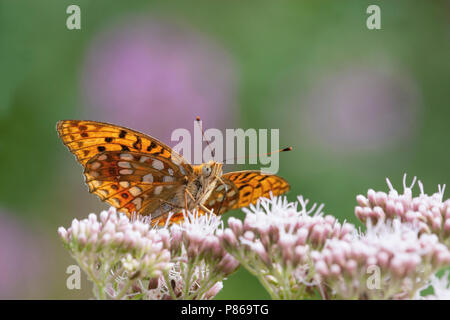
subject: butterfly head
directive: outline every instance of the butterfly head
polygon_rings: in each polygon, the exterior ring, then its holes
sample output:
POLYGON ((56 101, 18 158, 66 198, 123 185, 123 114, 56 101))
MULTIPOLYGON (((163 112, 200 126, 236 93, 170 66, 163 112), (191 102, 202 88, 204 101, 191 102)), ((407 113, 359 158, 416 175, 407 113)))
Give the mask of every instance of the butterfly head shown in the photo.
POLYGON ((223 164, 218 162, 212 161, 212 160, 205 163, 200 166, 201 171, 200 172, 201 176, 205 179, 216 179, 222 175, 222 168, 223 164))

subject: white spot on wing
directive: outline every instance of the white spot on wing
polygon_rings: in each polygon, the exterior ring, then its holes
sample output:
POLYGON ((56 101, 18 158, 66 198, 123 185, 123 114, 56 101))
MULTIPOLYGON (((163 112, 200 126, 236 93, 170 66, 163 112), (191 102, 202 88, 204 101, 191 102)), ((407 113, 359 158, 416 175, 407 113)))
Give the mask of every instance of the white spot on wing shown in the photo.
POLYGON ((174 172, 173 169, 170 168, 169 167, 168 172, 172 177, 174 172))
POLYGON ((132 160, 134 159, 132 155, 127 153, 121 153, 120 155, 120 159, 127 160, 132 160))
POLYGON ((162 192, 163 188, 163 186, 157 186, 154 190, 154 194, 157 195, 158 195, 162 192))
POLYGON ((107 159, 107 155, 105 154, 103 154, 99 156, 98 159, 98 160, 102 161, 107 159))
POLYGON ((164 165, 162 161, 158 160, 153 160, 152 165, 154 169, 161 170, 164 168, 164 165))
POLYGON ((124 175, 129 175, 133 173, 133 170, 129 169, 123 169, 119 171, 119 174, 124 175))
POLYGON ((153 181, 153 176, 152 174, 148 174, 144 176, 143 175, 142 181, 148 183, 152 183, 153 181))
POLYGON ((228 198, 229 197, 233 197, 236 193, 234 189, 231 190, 231 191, 227 193, 228 198))
POLYGON ((139 195, 142 191, 142 189, 136 186, 133 187, 129 189, 130 195, 131 193, 134 197, 135 196, 139 195))
POLYGON ((127 181, 121 181, 120 180, 119 185, 124 188, 128 188, 130 187, 130 183, 127 181))
POLYGON ((131 202, 135 205, 137 211, 138 210, 141 208, 142 204, 142 197, 141 199, 140 197, 135 199, 131 202))
POLYGON ((163 182, 173 182, 174 180, 174 178, 170 176, 164 176, 163 178, 163 182))
POLYGON ((94 180, 91 182, 93 187, 96 188, 100 187, 103 183, 103 181, 95 180, 94 180))
POLYGON ((100 174, 96 171, 89 171, 89 173, 92 177, 97 178, 99 175, 100 174))
POLYGON ((119 167, 124 168, 131 168, 131 164, 129 162, 123 161, 119 161, 118 164, 119 167))
POLYGON ((91 166, 92 169, 95 170, 99 168, 100 168, 101 164, 101 163, 96 161, 92 163, 91 166))
POLYGON ((211 207, 215 204, 215 200, 213 199, 209 202, 209 206, 211 206, 211 207))

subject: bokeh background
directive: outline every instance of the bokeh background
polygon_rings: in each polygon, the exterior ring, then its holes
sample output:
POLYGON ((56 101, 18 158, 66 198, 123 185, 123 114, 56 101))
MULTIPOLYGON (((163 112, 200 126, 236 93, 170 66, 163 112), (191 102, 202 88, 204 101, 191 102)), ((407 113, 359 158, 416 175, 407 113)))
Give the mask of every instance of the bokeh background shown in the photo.
MULTIPOLYGON (((171 145, 170 134, 176 128, 192 129, 195 116, 203 117, 205 127, 224 128, 280 128, 280 146, 294 146, 294 151, 280 155, 280 175, 288 179, 293 187, 287 198, 294 201, 299 193, 315 202, 325 203, 325 212, 357 224, 353 213, 356 195, 370 188, 386 191, 385 176, 400 188, 403 172, 420 177, 428 193, 436 192, 438 183, 450 183, 449 145, 450 131, 450 1, 132 1, 0 0, 0 298, 84 299, 91 296, 91 286, 83 275, 82 290, 66 290, 66 267, 73 263, 57 236, 57 226, 68 226, 73 218, 81 218, 108 207, 88 193, 83 181, 82 169, 56 136, 55 125, 59 119, 88 119, 111 122, 137 129, 161 139, 171 145), (366 8, 371 4, 381 5, 382 30, 372 31, 366 28, 366 8), (66 8, 73 2, 81 7, 82 29, 69 31, 66 27, 66 8)), ((224 288, 217 298, 248 299, 268 298, 259 283, 241 269, 224 283, 224 288)), ((242 217, 243 212, 231 212, 235 216, 242 217)))

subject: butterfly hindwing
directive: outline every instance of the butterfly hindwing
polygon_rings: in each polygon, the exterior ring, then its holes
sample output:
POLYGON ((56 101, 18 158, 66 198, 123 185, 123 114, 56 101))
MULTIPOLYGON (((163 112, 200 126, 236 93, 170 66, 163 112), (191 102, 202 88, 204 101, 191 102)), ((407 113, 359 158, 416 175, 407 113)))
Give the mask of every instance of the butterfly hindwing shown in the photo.
POLYGON ((229 210, 245 207, 251 204, 255 204, 260 197, 270 198, 270 195, 277 196, 286 193, 290 188, 289 184, 282 178, 276 175, 264 174, 256 170, 248 170, 244 171, 232 172, 222 175, 221 178, 227 186, 226 189, 223 184, 219 184, 204 205, 218 214, 222 214, 229 210))

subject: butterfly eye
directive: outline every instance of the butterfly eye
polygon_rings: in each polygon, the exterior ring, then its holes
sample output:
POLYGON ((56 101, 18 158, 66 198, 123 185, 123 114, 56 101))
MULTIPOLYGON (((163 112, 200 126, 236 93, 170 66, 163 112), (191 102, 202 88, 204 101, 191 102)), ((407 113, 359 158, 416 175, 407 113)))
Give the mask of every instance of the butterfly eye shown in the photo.
POLYGON ((211 173, 211 168, 209 166, 205 166, 202 168, 202 172, 204 176, 208 177, 211 173))

